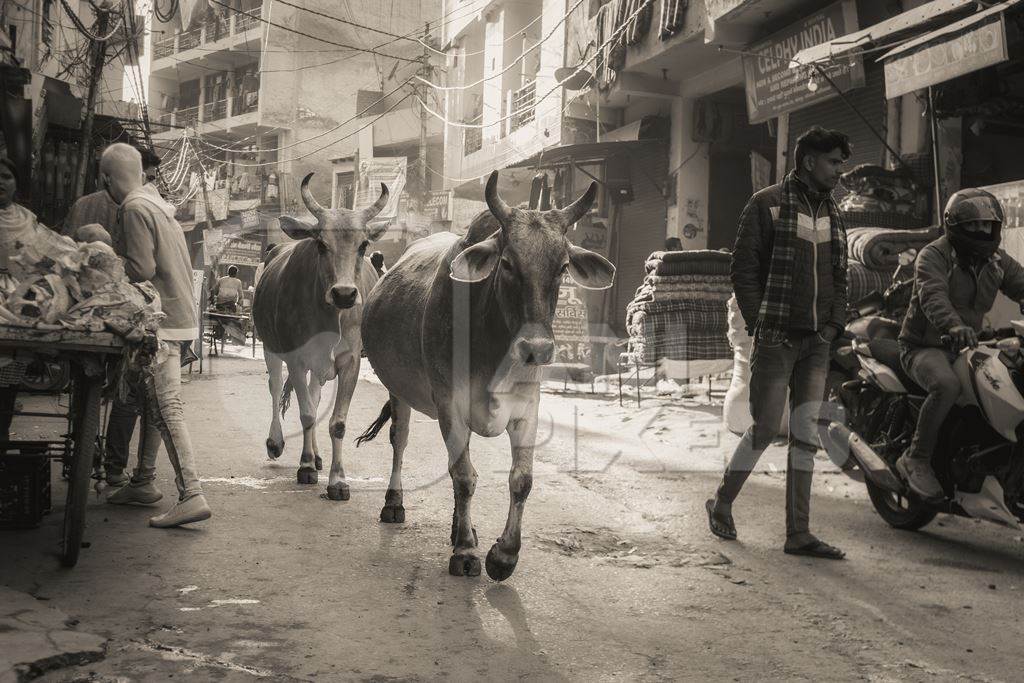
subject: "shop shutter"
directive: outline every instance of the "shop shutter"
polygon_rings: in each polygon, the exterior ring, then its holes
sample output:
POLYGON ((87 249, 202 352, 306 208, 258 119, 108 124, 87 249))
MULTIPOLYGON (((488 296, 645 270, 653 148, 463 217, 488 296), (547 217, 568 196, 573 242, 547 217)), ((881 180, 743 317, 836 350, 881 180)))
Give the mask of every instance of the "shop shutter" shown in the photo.
POLYGON ((630 176, 634 197, 632 202, 619 204, 619 216, 617 230, 618 248, 612 252, 613 261, 617 250, 615 290, 613 300, 614 309, 609 317, 613 327, 618 334, 625 336, 625 313, 627 304, 633 300, 637 288, 641 285, 645 275, 644 264, 651 252, 663 249, 666 236, 667 206, 662 191, 667 177, 668 163, 665 145, 645 145, 630 154, 630 176))
MULTIPOLYGON (((881 164, 884 159, 884 144, 842 98, 835 97, 826 101, 791 113, 789 118, 790 124, 789 137, 791 154, 800 135, 813 126, 818 125, 848 133, 853 149, 853 155, 846 165, 847 170, 864 163, 881 164)), ((846 93, 846 97, 864 115, 879 134, 885 136, 884 126, 886 103, 882 68, 868 69, 866 64, 865 86, 846 93)), ((795 161, 791 158, 789 162, 790 169, 795 161)))

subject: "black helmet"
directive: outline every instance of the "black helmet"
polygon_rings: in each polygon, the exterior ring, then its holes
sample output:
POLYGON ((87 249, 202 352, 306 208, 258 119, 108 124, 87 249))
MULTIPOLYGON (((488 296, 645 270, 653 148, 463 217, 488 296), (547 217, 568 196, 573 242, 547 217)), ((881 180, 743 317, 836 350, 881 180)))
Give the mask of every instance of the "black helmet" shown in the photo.
POLYGON ((985 190, 974 188, 967 188, 954 193, 947 202, 943 215, 945 231, 954 248, 961 257, 987 259, 999 248, 1001 237, 1001 228, 1004 221, 1004 213, 996 197, 985 190), (993 228, 989 234, 968 231, 964 229, 965 224, 976 221, 993 222, 993 228))

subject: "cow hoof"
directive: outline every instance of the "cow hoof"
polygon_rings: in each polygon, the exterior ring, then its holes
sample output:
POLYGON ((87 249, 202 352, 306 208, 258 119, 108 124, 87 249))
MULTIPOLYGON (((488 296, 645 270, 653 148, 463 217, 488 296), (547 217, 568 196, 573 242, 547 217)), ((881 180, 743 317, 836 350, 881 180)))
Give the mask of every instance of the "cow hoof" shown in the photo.
POLYGON ((472 577, 479 576, 481 572, 481 565, 479 560, 476 556, 468 554, 453 554, 450 559, 449 566, 449 574, 455 576, 465 576, 472 577))
POLYGON ((280 457, 283 451, 283 444, 278 444, 268 438, 266 441, 266 448, 269 459, 275 460, 280 457))
POLYGON ((321 457, 318 455, 314 458, 315 468, 318 471, 322 471, 323 467, 323 463, 321 457))
POLYGON ((401 505, 386 505, 381 509, 380 516, 380 521, 383 523, 405 523, 405 508, 401 505))
POLYGON ((297 470, 297 483, 301 485, 317 484, 318 479, 318 475, 315 469, 309 468, 301 468, 297 470))
POLYGON ((350 499, 350 488, 345 482, 340 482, 337 484, 327 486, 327 499, 334 501, 346 501, 350 499))
POLYGON ((486 558, 486 570, 489 577, 496 581, 504 581, 512 575, 516 567, 518 560, 518 556, 509 556, 499 550, 498 545, 494 544, 489 551, 486 558))

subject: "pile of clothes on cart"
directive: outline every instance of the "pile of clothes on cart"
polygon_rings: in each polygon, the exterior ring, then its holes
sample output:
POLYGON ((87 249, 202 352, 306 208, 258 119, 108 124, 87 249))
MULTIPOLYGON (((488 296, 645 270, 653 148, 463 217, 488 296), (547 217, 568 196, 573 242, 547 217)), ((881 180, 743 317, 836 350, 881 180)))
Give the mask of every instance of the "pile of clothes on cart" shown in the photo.
POLYGON ((9 258, 7 272, 0 275, 0 324, 46 330, 70 330, 84 332, 112 332, 131 342, 141 342, 148 337, 155 338, 161 317, 159 296, 149 283, 129 283, 121 260, 108 245, 101 242, 80 243, 46 229, 38 229, 31 240, 15 245, 15 255, 9 258))
POLYGON ((682 361, 727 359, 733 357, 727 337, 728 327, 727 301, 733 293, 729 275, 731 256, 728 252, 708 250, 653 252, 645 263, 646 276, 626 312, 626 329, 629 336, 627 351, 631 363, 652 364, 664 359, 682 361))

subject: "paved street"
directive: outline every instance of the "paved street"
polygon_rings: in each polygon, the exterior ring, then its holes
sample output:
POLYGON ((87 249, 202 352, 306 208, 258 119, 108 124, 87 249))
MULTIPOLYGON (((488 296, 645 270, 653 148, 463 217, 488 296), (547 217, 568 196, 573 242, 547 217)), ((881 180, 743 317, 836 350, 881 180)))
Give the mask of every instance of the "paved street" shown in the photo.
MULTIPOLYGON (((202 376, 192 375, 184 393, 213 519, 192 529, 154 530, 145 525, 153 510, 91 503, 83 557, 75 570, 60 570, 55 555, 64 485, 55 483, 55 509, 39 530, 1 533, 0 583, 65 613, 77 629, 108 639, 105 659, 52 671, 42 680, 244 680, 261 676, 277 680, 706 679, 1019 680, 1024 549, 1020 532, 945 516, 915 535, 891 530, 874 514, 861 485, 835 472, 817 476, 811 523, 821 536, 848 551, 846 562, 809 561, 783 555, 783 478, 781 449, 775 447, 735 507, 741 542, 722 543, 707 533, 703 504, 736 437, 719 433, 717 409, 650 398, 641 411, 604 397, 545 395, 543 407, 548 423, 525 516, 524 548, 516 573, 505 583, 447 575, 452 494, 437 424, 415 414, 405 470, 407 524, 386 527, 377 521, 391 459, 386 435, 356 451, 351 441, 377 414, 386 394, 374 381, 360 381, 350 418, 345 460, 353 495, 345 504, 323 500, 329 446, 319 486, 299 487, 294 477, 300 443, 297 414, 286 416, 287 451, 279 462, 268 462, 263 447, 270 409, 261 361, 221 357, 202 376)), ((507 440, 473 438, 473 458, 480 475, 473 511, 483 555, 502 527, 507 508, 507 440)), ((161 455, 159 487, 171 497, 170 467, 161 455)), ((320 443, 329 444, 323 422, 320 443)))

